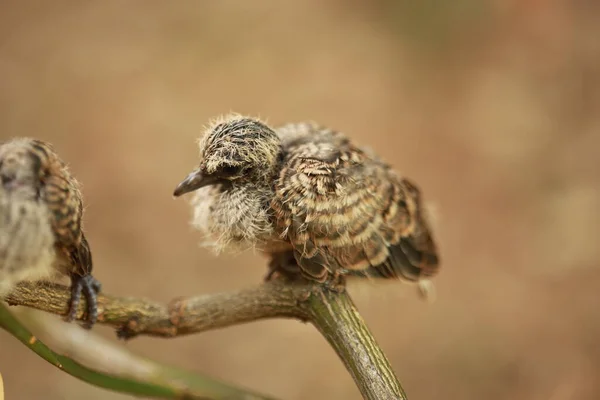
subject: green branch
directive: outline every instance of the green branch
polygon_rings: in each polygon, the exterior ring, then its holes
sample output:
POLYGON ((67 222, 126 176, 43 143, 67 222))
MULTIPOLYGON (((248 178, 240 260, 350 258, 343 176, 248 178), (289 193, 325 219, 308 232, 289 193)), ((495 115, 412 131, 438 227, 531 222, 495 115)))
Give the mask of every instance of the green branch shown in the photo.
POLYGON ((145 381, 113 375, 108 373, 96 371, 83 365, 68 357, 56 353, 39 340, 14 317, 0 301, 0 327, 5 330, 38 355, 49 363, 72 376, 95 386, 131 395, 167 399, 203 400, 214 399, 246 399, 265 400, 270 398, 232 387, 206 377, 196 376, 186 372, 164 366, 158 365, 151 376, 145 381))

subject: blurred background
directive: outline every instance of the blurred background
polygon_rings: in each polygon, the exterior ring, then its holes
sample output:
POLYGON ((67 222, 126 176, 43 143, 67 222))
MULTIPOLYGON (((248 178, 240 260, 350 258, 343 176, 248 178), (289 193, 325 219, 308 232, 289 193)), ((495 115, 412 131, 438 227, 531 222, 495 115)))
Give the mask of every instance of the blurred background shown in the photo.
MULTIPOLYGON (((371 147, 420 186, 437 211, 435 228, 444 266, 436 279, 437 301, 430 305, 418 299, 414 288, 395 284, 353 284, 350 292, 395 369, 411 399, 600 399, 600 295, 600 211, 600 162, 596 160, 600 143, 600 4, 593 1, 524 0, 388 1, 128 1, 10 1, 0 4, 0 137, 31 136, 51 141, 82 182, 86 204, 85 227, 94 252, 95 273, 107 293, 166 301, 173 297, 229 290, 256 284, 265 272, 265 259, 253 254, 215 256, 198 246, 202 236, 189 227, 190 210, 186 200, 171 198, 172 189, 198 161, 196 142, 209 118, 231 111, 263 117, 273 124, 311 119, 343 131, 361 144, 371 147)), ((289 320, 271 320, 171 340, 142 338, 120 345, 141 355, 287 399, 360 399, 360 394, 332 349, 312 326, 289 320)), ((8 399, 127 399, 121 395, 86 385, 50 366, 5 333, 0 331, 0 367, 8 399)), ((94 333, 116 343, 112 329, 98 326, 94 333)))

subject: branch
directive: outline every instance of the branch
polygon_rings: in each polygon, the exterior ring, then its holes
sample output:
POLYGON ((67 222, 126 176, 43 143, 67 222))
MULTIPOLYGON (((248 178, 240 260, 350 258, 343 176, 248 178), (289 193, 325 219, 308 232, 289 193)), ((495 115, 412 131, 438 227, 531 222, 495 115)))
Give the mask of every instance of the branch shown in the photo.
MULTIPOLYGON (((103 294, 98 295, 99 323, 115 326, 120 337, 131 338, 141 334, 164 337, 172 337, 205 331, 268 318, 294 318, 313 323, 333 347, 354 379, 365 399, 406 399, 404 392, 389 363, 344 289, 340 292, 331 290, 318 285, 306 284, 285 284, 273 281, 250 288, 232 292, 176 299, 166 305, 136 298, 119 298, 103 294)), ((61 315, 66 315, 70 292, 67 287, 56 284, 22 283, 4 299, 11 305, 22 305, 61 315)), ((86 304, 82 300, 76 317, 81 320, 86 304)))
POLYGON ((323 335, 335 350, 356 382, 364 398, 370 400, 393 399, 406 400, 406 396, 389 362, 366 325, 352 301, 346 292, 338 293, 330 291, 320 291, 312 294, 307 306, 311 313, 310 320, 323 335))
MULTIPOLYGON (((298 302, 307 299, 310 294, 311 286, 287 285, 275 283, 268 283, 247 289, 231 292, 176 299, 165 305, 144 299, 115 297, 101 293, 98 297, 98 322, 116 327, 120 337, 128 339, 141 334, 162 337, 173 337, 215 329, 270 318, 297 318, 306 321, 307 315, 304 309, 299 307, 298 302)), ((68 288, 59 284, 47 282, 36 283, 21 282, 16 289, 4 297, 9 305, 21 305, 64 316, 66 315, 71 294, 68 288)), ((83 298, 79 305, 76 318, 81 320, 87 306, 83 298)))

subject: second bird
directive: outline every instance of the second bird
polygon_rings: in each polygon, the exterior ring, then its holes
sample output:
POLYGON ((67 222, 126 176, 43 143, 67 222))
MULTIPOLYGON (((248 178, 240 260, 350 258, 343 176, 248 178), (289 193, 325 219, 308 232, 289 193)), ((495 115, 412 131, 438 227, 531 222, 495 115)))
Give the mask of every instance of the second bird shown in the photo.
POLYGON ((69 275, 71 282, 71 297, 67 320, 74 320, 82 293, 87 298, 87 321, 85 327, 90 328, 97 320, 96 295, 101 285, 92 277, 92 257, 89 245, 82 230, 83 203, 78 183, 48 142, 27 138, 17 138, 0 145, 0 297, 5 294, 19 281, 31 281, 49 278, 58 273, 69 275))
POLYGON ((175 188, 174 196, 179 196, 187 192, 198 191, 192 202, 194 209, 194 225, 211 237, 209 243, 219 250, 226 247, 255 247, 271 255, 271 271, 300 272, 305 278, 322 282, 344 275, 401 279, 415 283, 438 272, 438 254, 422 204, 420 191, 412 182, 398 174, 374 154, 356 146, 343 134, 313 123, 296 123, 273 128, 256 119, 232 114, 211 123, 200 142, 200 165, 175 188))

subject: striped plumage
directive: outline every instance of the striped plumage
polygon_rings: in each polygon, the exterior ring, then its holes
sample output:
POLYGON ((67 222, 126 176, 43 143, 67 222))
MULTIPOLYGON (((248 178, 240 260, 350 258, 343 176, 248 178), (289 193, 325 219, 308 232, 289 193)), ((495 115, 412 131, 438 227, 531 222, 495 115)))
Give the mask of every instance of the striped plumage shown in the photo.
POLYGON ((435 275, 438 269, 438 255, 422 205, 420 192, 415 185, 395 172, 375 155, 356 146, 343 134, 312 123, 289 124, 273 129, 255 119, 232 115, 219 120, 210 126, 200 143, 201 165, 178 186, 175 195, 199 189, 193 200, 195 217, 194 224, 213 238, 213 244, 220 248, 233 244, 257 247, 272 255, 271 268, 293 269, 287 261, 292 260, 304 277, 322 282, 339 275, 397 278, 413 282, 435 275))
POLYGON ((30 280, 48 278, 57 272, 67 275, 71 278, 72 297, 70 303, 70 308, 66 319, 70 321, 74 319, 79 301, 82 294, 86 296, 88 305, 86 327, 91 327, 97 319, 96 293, 100 290, 100 285, 92 276, 92 257, 89 245, 82 230, 83 203, 78 183, 49 143, 34 139, 24 138, 17 138, 0 145, 0 177, 2 181, 1 189, 3 204, 1 211, 5 219, 0 219, 0 235, 6 239, 1 250, 4 254, 12 254, 11 260, 29 259, 33 258, 40 261, 33 264, 25 262, 7 261, 6 257, 1 260, 0 270, 4 270, 4 275, 0 275, 0 280, 5 281, 30 280), (47 231, 50 235, 44 242, 45 246, 35 246, 35 238, 46 235, 47 231), (19 274, 9 274, 8 270, 18 270, 19 274), (14 235, 14 231, 20 231, 21 235, 14 235), (19 209, 19 213, 13 212, 15 208, 19 209), (47 254, 43 258, 38 254, 47 254))

